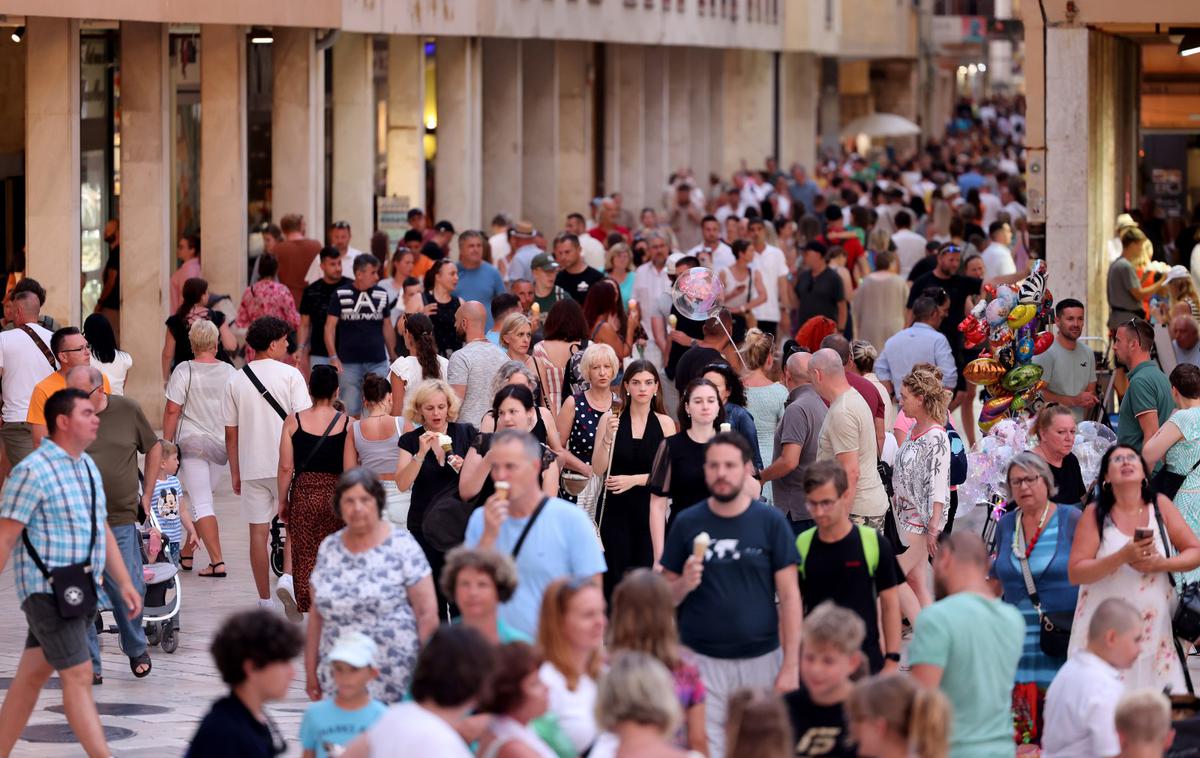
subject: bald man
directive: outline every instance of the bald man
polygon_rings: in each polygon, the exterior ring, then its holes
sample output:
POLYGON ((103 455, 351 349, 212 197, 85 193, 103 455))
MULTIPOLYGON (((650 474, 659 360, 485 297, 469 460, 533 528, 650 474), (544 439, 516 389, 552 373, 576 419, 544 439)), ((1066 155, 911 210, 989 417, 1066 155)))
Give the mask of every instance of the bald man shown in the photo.
POLYGON ((819 436, 827 414, 827 407, 813 386, 809 368, 812 354, 800 352, 790 355, 785 366, 783 380, 789 394, 783 416, 775 431, 773 462, 760 473, 763 482, 773 481, 774 505, 785 512, 795 535, 815 525, 807 508, 803 484, 804 472, 808 465, 817 459, 819 436))
POLYGON ((484 306, 476 301, 465 301, 456 312, 456 330, 464 342, 463 347, 454 352, 447 367, 447 379, 462 402, 457 421, 478 426, 492 402, 491 384, 493 377, 502 364, 509 360, 506 353, 486 338, 487 315, 484 306))
POLYGON ((1170 323, 1170 334, 1177 363, 1189 363, 1200 366, 1200 330, 1195 319, 1189 315, 1181 315, 1175 317, 1170 323))
POLYGON ((818 459, 836 458, 845 469, 849 483, 848 492, 852 498, 851 517, 856 523, 874 528, 882 533, 889 502, 878 472, 878 457, 874 423, 871 411, 863 397, 852 387, 847 379, 841 356, 834 349, 824 348, 813 354, 809 368, 815 390, 830 407, 821 428, 818 444, 818 459))

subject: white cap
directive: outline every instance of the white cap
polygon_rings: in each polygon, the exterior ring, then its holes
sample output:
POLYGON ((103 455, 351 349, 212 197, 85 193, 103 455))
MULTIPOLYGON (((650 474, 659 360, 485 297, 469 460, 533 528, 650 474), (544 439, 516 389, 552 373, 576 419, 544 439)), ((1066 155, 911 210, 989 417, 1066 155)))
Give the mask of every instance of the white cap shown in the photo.
POLYGON ((357 668, 375 666, 377 647, 376 643, 368 636, 360 632, 347 632, 338 638, 328 656, 330 662, 341 661, 357 668))
POLYGON ((1137 224, 1129 213, 1121 213, 1116 218, 1115 226, 1118 231, 1129 227, 1136 227, 1137 224))
POLYGON ((1167 274, 1166 279, 1167 283, 1178 280, 1190 278, 1190 273, 1188 269, 1181 265, 1176 265, 1171 267, 1167 274))
POLYGON ((665 263, 665 272, 669 275, 674 275, 676 272, 676 266, 679 260, 683 259, 686 255, 685 253, 677 251, 669 255, 665 263))

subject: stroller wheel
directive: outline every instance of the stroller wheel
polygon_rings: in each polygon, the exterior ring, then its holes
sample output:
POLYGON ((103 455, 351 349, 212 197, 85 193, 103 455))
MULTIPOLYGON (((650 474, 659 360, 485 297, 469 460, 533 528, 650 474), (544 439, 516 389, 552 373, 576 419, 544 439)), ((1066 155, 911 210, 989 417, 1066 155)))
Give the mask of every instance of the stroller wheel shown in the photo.
POLYGON ((278 517, 273 517, 270 527, 270 541, 269 548, 271 569, 276 576, 282 576, 284 572, 284 548, 286 537, 283 524, 279 521, 278 517))
POLYGON ((146 624, 145 631, 147 645, 152 646, 157 646, 160 641, 160 629, 158 623, 146 624))
POLYGON ((169 654, 174 653, 178 646, 178 635, 168 621, 162 631, 160 646, 163 651, 169 654))

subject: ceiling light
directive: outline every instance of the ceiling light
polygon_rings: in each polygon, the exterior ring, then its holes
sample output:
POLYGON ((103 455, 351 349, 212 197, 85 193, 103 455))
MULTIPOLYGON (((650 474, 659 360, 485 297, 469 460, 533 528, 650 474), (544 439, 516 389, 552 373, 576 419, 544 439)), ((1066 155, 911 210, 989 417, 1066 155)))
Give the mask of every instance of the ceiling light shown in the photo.
POLYGON ((19 43, 21 42, 27 28, 23 25, 15 28, 12 32, 10 36, 11 40, 15 43, 19 43))
POLYGON ((987 71, 987 67, 985 63, 981 63, 979 64, 978 65, 978 71, 982 73, 987 71))
POLYGON ((1185 33, 1182 40, 1179 44, 1178 51, 1179 55, 1184 56, 1189 56, 1200 53, 1200 30, 1192 30, 1185 33))
POLYGON ((274 39, 272 30, 265 27, 257 26, 251 28, 250 33, 251 42, 254 44, 272 44, 274 39))

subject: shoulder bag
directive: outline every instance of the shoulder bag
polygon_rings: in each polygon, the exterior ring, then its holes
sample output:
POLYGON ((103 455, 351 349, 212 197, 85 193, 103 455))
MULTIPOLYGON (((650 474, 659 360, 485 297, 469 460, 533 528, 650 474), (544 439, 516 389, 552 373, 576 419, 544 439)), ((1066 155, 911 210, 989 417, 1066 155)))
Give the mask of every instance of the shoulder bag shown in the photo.
POLYGON ((1155 492, 1162 494, 1173 500, 1188 476, 1200 466, 1200 456, 1187 473, 1182 474, 1170 471, 1163 465, 1152 480, 1152 486, 1155 492))
MULTIPOLYGON (((1167 572, 1168 579, 1172 588, 1177 589, 1178 603, 1172 618, 1172 637, 1176 652, 1179 658, 1188 692, 1194 695, 1194 689, 1188 667, 1188 658, 1185 654, 1179 641, 1182 637, 1193 644, 1200 636, 1200 586, 1196 583, 1186 583, 1178 587, 1173 572, 1167 572)), ((1154 515, 1166 557, 1170 557, 1172 549, 1158 505, 1156 500, 1153 504, 1154 515)))
MULTIPOLYGON (((293 468, 292 476, 290 480, 287 495, 288 502, 290 506, 297 479, 300 474, 305 472, 343 414, 339 410, 324 431, 321 436, 305 458, 299 465, 293 468)), ((297 413, 296 417, 298 429, 300 427, 299 416, 297 413)))
POLYGON ((39 349, 48 362, 52 371, 56 371, 58 366, 56 361, 49 349, 42 339, 38 337, 36 333, 27 324, 19 327, 34 343, 39 349))
POLYGON ((242 370, 255 388, 264 399, 274 410, 281 420, 286 421, 287 413, 252 370, 247 363, 242 370))
MULTIPOLYGON (((208 435, 201 433, 183 437, 178 426, 175 436, 181 459, 185 458, 196 458, 219 465, 224 465, 228 463, 227 449, 223 443, 218 442, 208 435)), ((184 402, 181 406, 179 427, 182 427, 182 420, 187 419, 186 408, 191 389, 194 369, 193 361, 186 361, 188 372, 187 386, 185 390, 184 402)), ((199 424, 193 419, 189 419, 199 428, 199 424)))
POLYGON ((65 619, 71 619, 90 616, 97 608, 96 582, 93 576, 92 557, 98 531, 96 508, 96 490, 93 476, 89 468, 88 475, 90 490, 90 539, 87 557, 84 562, 48 569, 33 546, 26 529, 21 532, 25 548, 31 559, 50 585, 56 603, 59 616, 65 619))
MULTIPOLYGON (((1020 563, 1027 593, 1038 615, 1040 630, 1040 646, 1043 653, 1052 657, 1067 658, 1074 613, 1044 613, 1026 555, 1027 551, 1019 514, 1017 514, 1014 529, 1013 546, 1020 563)), ((1053 507, 1052 503, 1047 507, 1053 507)))

